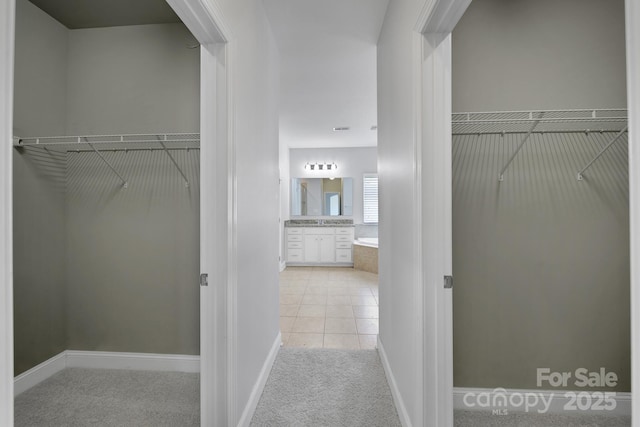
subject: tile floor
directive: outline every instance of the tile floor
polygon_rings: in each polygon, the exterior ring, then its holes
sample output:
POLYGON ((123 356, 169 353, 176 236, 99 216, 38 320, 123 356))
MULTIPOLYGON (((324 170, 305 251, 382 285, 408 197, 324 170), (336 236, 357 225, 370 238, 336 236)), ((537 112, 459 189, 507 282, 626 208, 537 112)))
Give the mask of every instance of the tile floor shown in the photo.
POLYGON ((376 345, 378 330, 378 275, 349 268, 317 267, 288 267, 280 275, 280 326, 284 345, 290 347, 353 349, 373 349, 376 345))

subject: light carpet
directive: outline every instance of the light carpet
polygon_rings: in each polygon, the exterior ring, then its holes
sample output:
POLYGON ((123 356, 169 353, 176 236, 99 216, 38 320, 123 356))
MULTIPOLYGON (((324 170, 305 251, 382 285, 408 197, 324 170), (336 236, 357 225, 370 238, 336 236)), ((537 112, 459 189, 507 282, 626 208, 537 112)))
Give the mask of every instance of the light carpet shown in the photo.
POLYGON ((199 374, 190 373, 79 369, 72 368, 64 370, 18 396, 15 400, 15 426, 43 427, 70 426, 129 426, 133 427, 158 426, 200 426, 199 374))
POLYGON ((251 423, 255 427, 272 426, 357 427, 392 427, 401 426, 377 351, 373 350, 345 350, 282 348, 277 357, 251 423))
POLYGON ((627 427, 631 426, 631 417, 627 416, 611 416, 591 414, 577 414, 573 415, 555 414, 519 413, 511 413, 507 415, 494 415, 490 412, 480 411, 455 411, 454 416, 454 423, 455 427, 567 427, 627 427))

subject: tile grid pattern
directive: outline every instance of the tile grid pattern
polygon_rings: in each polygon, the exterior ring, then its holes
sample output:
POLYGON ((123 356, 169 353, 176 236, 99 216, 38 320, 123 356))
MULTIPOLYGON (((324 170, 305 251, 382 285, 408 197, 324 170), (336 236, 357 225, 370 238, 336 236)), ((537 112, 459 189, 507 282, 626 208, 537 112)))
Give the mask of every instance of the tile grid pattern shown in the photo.
POLYGON ((289 267, 280 274, 280 325, 284 347, 354 349, 372 349, 376 347, 378 328, 378 275, 349 268, 315 267, 289 267))

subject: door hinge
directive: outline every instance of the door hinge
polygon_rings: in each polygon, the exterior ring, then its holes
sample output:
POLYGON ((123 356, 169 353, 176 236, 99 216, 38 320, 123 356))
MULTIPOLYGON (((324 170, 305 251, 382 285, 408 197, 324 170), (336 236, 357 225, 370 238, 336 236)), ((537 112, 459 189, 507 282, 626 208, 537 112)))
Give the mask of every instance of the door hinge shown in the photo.
POLYGON ((453 277, 449 275, 445 275, 444 278, 444 288, 447 289, 452 289, 453 287, 453 277))
POLYGON ((208 274, 206 273, 202 273, 200 276, 200 286, 208 286, 208 274))

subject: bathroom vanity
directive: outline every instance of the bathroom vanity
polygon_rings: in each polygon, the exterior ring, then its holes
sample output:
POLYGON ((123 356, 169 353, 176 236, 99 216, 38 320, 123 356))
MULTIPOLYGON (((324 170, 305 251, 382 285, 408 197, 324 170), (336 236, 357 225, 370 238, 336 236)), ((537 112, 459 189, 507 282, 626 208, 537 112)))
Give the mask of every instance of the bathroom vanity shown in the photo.
POLYGON ((353 259, 352 250, 354 238, 354 226, 351 220, 308 220, 291 220, 285 222, 286 258, 287 265, 302 265, 353 266, 353 259))

